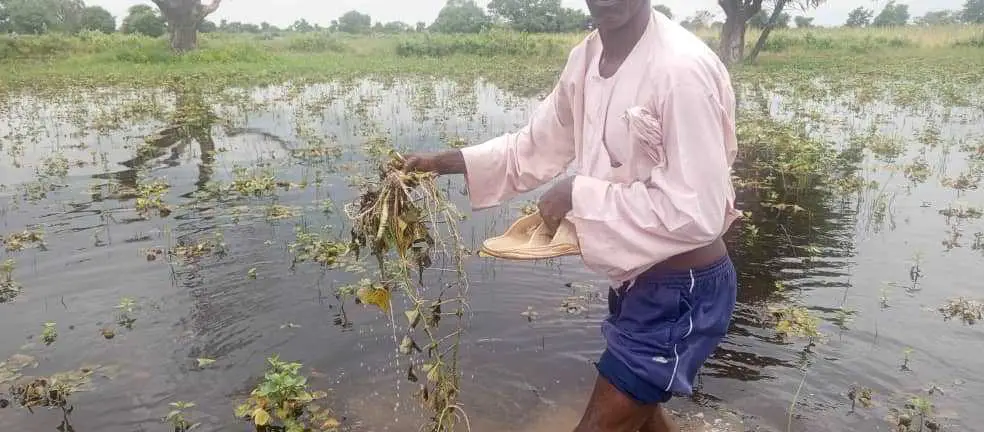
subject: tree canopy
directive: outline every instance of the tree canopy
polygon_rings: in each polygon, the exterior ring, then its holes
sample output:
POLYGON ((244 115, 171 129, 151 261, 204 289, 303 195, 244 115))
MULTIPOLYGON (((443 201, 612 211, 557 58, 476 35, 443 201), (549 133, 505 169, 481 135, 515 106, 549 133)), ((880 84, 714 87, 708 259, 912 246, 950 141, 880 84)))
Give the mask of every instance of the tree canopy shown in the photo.
POLYGON ((474 0, 449 0, 446 4, 440 11, 437 18, 431 26, 432 31, 444 33, 476 33, 481 31, 488 27, 491 23, 491 19, 482 8, 478 6, 474 0))
POLYGON ((132 6, 128 9, 128 13, 122 22, 121 31, 127 34, 140 34, 152 37, 159 37, 165 34, 167 25, 157 9, 148 5, 141 4, 132 6))
POLYGON ((875 11, 862 7, 858 7, 850 12, 845 25, 849 27, 864 27, 870 25, 875 11))
POLYGON ((372 19, 368 14, 364 14, 354 10, 344 13, 338 20, 338 30, 345 33, 362 34, 369 33, 372 28, 372 19))
POLYGON ((671 10, 668 6, 661 4, 657 4, 652 7, 657 11, 662 13, 666 16, 671 19, 673 19, 673 15, 671 10))
POLYGON ((797 16, 794 18, 794 22, 797 28, 810 28, 814 26, 813 23, 814 19, 813 17, 797 16))
POLYGON ((930 11, 920 17, 915 18, 914 23, 918 25, 926 26, 947 25, 956 24, 961 22, 961 13, 956 11, 946 10, 939 10, 937 11, 930 11))
POLYGON ((962 22, 969 23, 984 24, 984 0, 967 0, 964 6, 961 15, 962 22))
POLYGON ((492 0, 487 7, 493 17, 507 24, 515 30, 525 32, 557 32, 574 31, 584 28, 588 22, 588 17, 582 10, 562 7, 561 0, 492 0))
POLYGON ((11 32, 23 34, 40 34, 50 32, 77 33, 80 29, 84 7, 82 0, 0 0, 0 32, 11 32))
POLYGON ((871 25, 880 27, 889 26, 903 26, 907 24, 910 18, 910 16, 907 4, 896 3, 894 0, 890 0, 872 22, 871 25))
POLYGON ((105 33, 113 33, 116 29, 116 18, 107 10, 98 6, 88 6, 82 10, 80 25, 81 30, 97 31, 105 33))
MULTIPOLYGON (((749 20, 749 24, 756 28, 762 29, 766 27, 770 18, 771 11, 762 10, 757 13, 749 20)), ((783 29, 788 28, 792 18, 787 12, 781 12, 776 19, 775 23, 773 24, 773 28, 778 29, 783 29)))

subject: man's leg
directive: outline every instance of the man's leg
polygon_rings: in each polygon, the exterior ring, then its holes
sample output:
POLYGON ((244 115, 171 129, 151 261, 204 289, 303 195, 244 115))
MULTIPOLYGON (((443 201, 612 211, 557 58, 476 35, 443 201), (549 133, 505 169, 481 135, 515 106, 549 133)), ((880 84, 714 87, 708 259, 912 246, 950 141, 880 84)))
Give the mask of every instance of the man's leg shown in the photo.
POLYGON ((662 408, 662 406, 657 405, 647 420, 639 430, 639 432, 680 432, 678 425, 673 420, 666 410, 662 408))
POLYGON ((604 377, 599 375, 584 414, 574 432, 637 432, 653 415, 653 406, 639 403, 621 392, 604 377))

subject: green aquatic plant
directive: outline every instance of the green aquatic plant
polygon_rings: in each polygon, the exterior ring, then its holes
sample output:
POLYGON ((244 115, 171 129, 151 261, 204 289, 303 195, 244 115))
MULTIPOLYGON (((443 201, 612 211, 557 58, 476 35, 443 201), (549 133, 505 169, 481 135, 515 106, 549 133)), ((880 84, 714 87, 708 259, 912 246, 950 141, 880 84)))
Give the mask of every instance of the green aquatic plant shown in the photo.
POLYGON ((161 420, 165 423, 171 424, 172 432, 188 432, 200 426, 200 423, 191 423, 187 418, 185 411, 196 406, 195 403, 179 401, 177 402, 168 403, 172 410, 161 420))
POLYGON ((300 227, 295 228, 295 241, 289 245, 289 249, 293 256, 292 267, 301 262, 311 261, 319 264, 325 268, 329 268, 335 265, 339 260, 342 255, 348 253, 349 249, 347 245, 341 242, 337 242, 326 239, 317 233, 307 232, 300 227))
POLYGON ((127 297, 123 297, 115 308, 117 311, 116 320, 117 324, 127 329, 132 329, 133 325, 137 320, 134 316, 136 308, 136 302, 131 298, 127 297))
POLYGON ((0 263, 0 303, 4 303, 12 301, 12 300, 21 293, 21 285, 13 279, 13 274, 15 267, 15 261, 9 258, 0 263))
POLYGON ((40 338, 42 342, 46 345, 51 345, 57 340, 58 334, 55 322, 45 322, 42 331, 40 338))
POLYGON ((824 336, 819 330, 819 318, 812 315, 808 309, 802 306, 795 305, 792 305, 780 308, 770 308, 770 312, 775 320, 775 331, 782 339, 799 338, 804 338, 808 339, 811 345, 820 340, 824 336))
POLYGON ((328 394, 309 390, 307 377, 300 375, 301 363, 281 361, 277 354, 267 359, 269 366, 263 379, 255 389, 251 391, 250 396, 244 403, 236 407, 235 414, 237 418, 248 419, 254 426, 258 432, 262 432, 274 429, 286 432, 325 432, 337 430, 341 425, 329 411, 316 405, 315 401, 325 398, 328 394))
POLYGON ((164 202, 164 195, 170 190, 170 185, 163 179, 155 179, 149 182, 139 184, 137 188, 137 194, 135 207, 138 214, 144 217, 149 217, 151 212, 156 211, 160 217, 167 217, 172 211, 170 207, 164 202))

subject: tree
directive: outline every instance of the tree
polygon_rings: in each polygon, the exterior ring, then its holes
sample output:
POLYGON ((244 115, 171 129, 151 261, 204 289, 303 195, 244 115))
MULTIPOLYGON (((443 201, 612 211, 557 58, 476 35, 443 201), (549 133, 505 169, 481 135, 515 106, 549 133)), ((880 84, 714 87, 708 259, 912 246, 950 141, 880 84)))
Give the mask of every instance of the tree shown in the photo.
POLYGON ((705 10, 699 10, 692 16, 681 22, 682 26, 693 31, 710 27, 715 17, 711 11, 705 10))
POLYGON ((40 34, 50 32, 77 33, 81 27, 82 13, 84 6, 81 0, 0 0, 0 31, 26 34, 40 34))
POLYGON ((382 25, 382 32, 388 34, 395 34, 409 32, 412 28, 407 24, 403 22, 397 21, 391 21, 393 22, 388 22, 382 25))
POLYGON ((903 26, 908 23, 910 16, 907 4, 897 4, 894 0, 890 0, 885 6, 881 12, 876 16, 872 22, 873 26, 881 27, 890 26, 903 26))
MULTIPOLYGON (((763 10, 756 14, 749 20, 749 24, 753 27, 760 29, 764 29, 769 25, 769 21, 772 15, 763 10)), ((787 12, 780 12, 774 23, 772 24, 774 29, 784 29, 789 28, 789 25, 792 18, 787 12)))
POLYGON ((924 15, 915 19, 914 22, 916 25, 927 26, 951 25, 960 23, 962 15, 960 12, 947 10, 941 10, 937 11, 929 11, 924 15))
POLYGON ((158 11, 150 6, 144 5, 136 5, 128 8, 128 13, 121 25, 121 31, 126 34, 140 34, 152 37, 161 37, 166 31, 166 25, 163 18, 159 15, 158 11))
POLYGON ((424 22, 417 22, 415 27, 415 31, 418 32, 422 32, 426 31, 428 25, 424 22))
POLYGON ((672 20, 673 19, 673 15, 671 10, 668 6, 661 4, 657 4, 653 7, 656 11, 660 12, 672 20))
POLYGON ((963 23, 969 23, 984 24, 984 0, 967 0, 962 11, 961 16, 963 23))
POLYGON ((486 15, 485 11, 476 4, 474 0, 449 0, 440 11, 435 21, 431 26, 432 31, 443 33, 476 33, 481 31, 488 27, 491 23, 490 17, 486 15))
POLYGON ((850 12, 845 25, 848 27, 865 27, 871 24, 871 21, 874 15, 874 11, 863 7, 858 7, 850 12))
POLYGON ((361 34, 365 34, 369 33, 372 27, 372 21, 369 15, 353 10, 348 12, 347 12, 338 19, 338 30, 346 33, 361 34))
POLYGON ((813 17, 797 16, 794 18, 794 22, 797 28, 809 28, 813 27, 813 23, 814 19, 813 17))
POLYGON ((297 20, 287 29, 295 32, 310 32, 314 30, 313 26, 310 25, 304 18, 297 20))
POLYGON ((497 19, 510 25, 514 30, 533 33, 540 32, 557 32, 574 30, 574 23, 583 20, 577 28, 583 28, 587 23, 588 17, 581 11, 562 7, 561 0, 492 0, 488 6, 489 13, 497 19))
POLYGON ((764 48, 768 37, 773 29, 779 28, 780 22, 784 28, 788 27, 789 16, 782 11, 788 6, 795 6, 801 10, 817 7, 822 4, 825 0, 775 0, 772 12, 758 39, 748 60, 753 63, 764 48))
POLYGON ((718 54, 724 64, 728 66, 741 60, 744 56, 745 37, 748 20, 762 9, 763 0, 718 0, 718 3, 724 11, 726 16, 724 24, 721 30, 720 43, 718 54))
POLYGON ((206 17, 217 10, 223 0, 213 0, 207 5, 200 0, 152 0, 159 8, 167 24, 167 28, 170 34, 170 40, 172 49, 177 52, 185 52, 197 48, 197 36, 199 26, 206 17))
POLYGON ((109 34, 116 30, 116 21, 110 12, 103 8, 98 6, 90 6, 83 9, 81 18, 80 27, 82 30, 97 31, 109 34))
POLYGON ((207 19, 202 21, 197 30, 202 33, 210 33, 218 31, 218 27, 215 23, 207 19))

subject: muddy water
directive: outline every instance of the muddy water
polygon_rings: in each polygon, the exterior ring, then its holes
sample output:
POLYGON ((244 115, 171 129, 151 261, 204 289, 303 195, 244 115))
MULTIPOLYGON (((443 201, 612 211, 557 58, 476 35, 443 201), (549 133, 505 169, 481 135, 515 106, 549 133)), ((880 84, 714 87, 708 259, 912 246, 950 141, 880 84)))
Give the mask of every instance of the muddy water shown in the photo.
MULTIPOLYGON (((160 420, 174 400, 197 402, 187 414, 206 430, 248 430, 233 419, 232 408, 260 379, 269 354, 303 363, 314 387, 330 391, 330 403, 354 431, 414 431, 425 413, 413 400, 414 387, 397 364, 389 321, 380 312, 335 299, 334 290, 357 276, 304 263, 292 268, 289 247, 299 226, 347 237, 341 206, 354 198, 350 181, 367 135, 388 135, 398 148, 419 150, 441 148, 450 136, 476 142, 515 128, 527 118, 536 101, 512 97, 489 85, 464 86, 445 83, 398 82, 392 85, 368 83, 234 90, 206 102, 192 92, 81 94, 59 100, 14 99, 2 109, 0 161, 0 225, 7 234, 38 226, 44 231, 47 247, 3 254, 17 262, 14 277, 24 290, 12 303, 0 305, 0 359, 19 353, 36 357, 39 367, 21 372, 37 376, 93 364, 113 367, 93 377, 90 390, 73 396, 75 431, 167 430, 160 420), (191 205, 191 196, 215 181, 231 181, 236 166, 272 168, 279 179, 309 184, 268 198, 208 200, 191 205), (135 187, 139 175, 166 179, 172 187, 164 200, 175 208, 169 218, 141 219, 133 210, 132 195, 114 196, 117 186, 135 187), (148 261, 146 251, 214 238, 219 232, 226 253, 172 266, 160 259, 148 261), (114 326, 114 305, 129 296, 139 305, 133 330, 119 329, 112 340, 103 339, 99 329, 114 326), (291 154, 326 137, 342 149, 338 157, 300 160, 291 154), (176 135, 171 111, 175 103, 197 120, 176 135), (297 207, 298 217, 270 221, 265 212, 273 204, 297 207), (43 322, 58 322, 59 340, 49 347, 38 342, 43 322), (197 358, 217 359, 210 368, 197 368, 197 358), (139 151, 148 136, 159 151, 139 151)), ((940 183, 969 169, 960 146, 980 140, 980 114, 961 110, 913 113, 880 104, 855 112, 827 104, 827 114, 842 121, 825 132, 843 147, 849 134, 877 120, 880 134, 905 138, 906 150, 891 164, 868 152, 859 167, 878 187, 842 197, 819 189, 792 190, 773 179, 763 179, 776 202, 794 202, 805 210, 792 216, 762 207, 762 194, 743 191, 740 201, 760 233, 750 241, 738 224, 728 238, 740 275, 740 304, 728 338, 704 369, 698 394, 670 405, 683 412, 731 410, 743 417, 746 428, 809 430, 887 430, 886 415, 914 395, 930 398, 948 430, 973 430, 984 418, 977 406, 984 391, 981 328, 943 320, 935 309, 954 296, 981 297, 975 283, 984 276, 974 234, 984 230, 978 219, 948 219, 938 212, 957 203, 980 205, 981 193, 971 190, 960 194, 940 183), (825 340, 806 352, 806 340, 777 340, 766 308, 800 302, 820 318, 825 340), (873 389, 875 406, 851 412, 846 392, 853 382, 873 389), (925 147, 930 176, 913 186, 901 171, 925 147), (926 118, 936 119, 942 137, 931 145, 914 139, 927 129, 926 118), (915 284, 909 279, 917 264, 920 276, 915 284)), ((462 401, 474 430, 565 431, 575 424, 595 376, 592 364, 603 348, 598 325, 605 313, 605 283, 571 258, 534 263, 501 262, 474 256, 467 264, 471 285, 463 359, 462 401), (534 321, 520 315, 531 308, 538 313, 534 321), (575 307, 561 307, 572 296, 575 307)), ((471 247, 509 225, 530 193, 504 208, 472 214, 461 227, 471 247)), ((0 430, 53 430, 62 419, 59 412, 0 409, 0 430)), ((467 204, 460 179, 451 179, 447 189, 463 209, 467 204)), ((778 116, 793 102, 776 98, 772 108, 778 116)))

